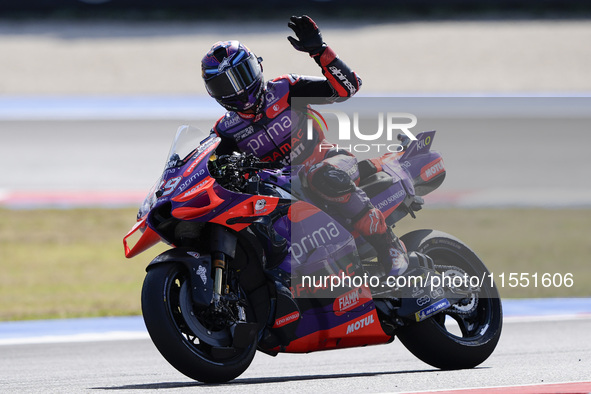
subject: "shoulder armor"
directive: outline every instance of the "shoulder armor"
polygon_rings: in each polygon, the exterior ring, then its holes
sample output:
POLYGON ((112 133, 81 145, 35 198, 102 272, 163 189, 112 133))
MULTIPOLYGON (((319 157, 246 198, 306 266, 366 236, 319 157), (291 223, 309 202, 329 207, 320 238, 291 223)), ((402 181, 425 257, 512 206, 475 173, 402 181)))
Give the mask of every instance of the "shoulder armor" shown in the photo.
POLYGON ((245 121, 235 112, 228 112, 219 119, 216 123, 214 127, 215 132, 219 135, 226 135, 243 123, 245 121))

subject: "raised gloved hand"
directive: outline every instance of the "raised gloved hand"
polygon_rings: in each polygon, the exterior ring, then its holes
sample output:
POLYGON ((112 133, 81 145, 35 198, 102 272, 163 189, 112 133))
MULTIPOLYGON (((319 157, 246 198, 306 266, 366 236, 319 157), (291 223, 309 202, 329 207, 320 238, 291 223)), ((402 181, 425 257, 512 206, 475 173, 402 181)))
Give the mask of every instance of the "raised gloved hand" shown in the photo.
POLYGON ((288 25, 294 32, 297 37, 297 39, 291 36, 287 37, 290 42, 296 50, 308 53, 313 56, 321 52, 326 46, 324 43, 319 29, 315 22, 308 16, 306 15, 300 17, 292 16, 288 25))

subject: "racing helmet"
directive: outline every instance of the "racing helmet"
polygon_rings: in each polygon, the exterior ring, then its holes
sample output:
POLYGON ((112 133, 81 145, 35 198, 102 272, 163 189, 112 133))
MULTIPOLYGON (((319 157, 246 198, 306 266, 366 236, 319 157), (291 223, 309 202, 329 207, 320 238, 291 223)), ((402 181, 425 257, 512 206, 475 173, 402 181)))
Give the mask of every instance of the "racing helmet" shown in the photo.
POLYGON ((209 95, 227 110, 241 112, 252 109, 258 112, 262 106, 264 85, 262 71, 262 58, 258 58, 244 45, 237 41, 221 41, 214 44, 201 61, 203 79, 209 95))

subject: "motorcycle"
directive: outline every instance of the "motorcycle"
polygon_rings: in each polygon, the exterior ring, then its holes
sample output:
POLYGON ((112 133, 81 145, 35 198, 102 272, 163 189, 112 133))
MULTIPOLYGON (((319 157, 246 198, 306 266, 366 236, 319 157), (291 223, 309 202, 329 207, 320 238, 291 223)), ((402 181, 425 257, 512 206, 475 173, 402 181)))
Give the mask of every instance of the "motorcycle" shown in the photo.
MULTIPOLYGON (((385 278, 374 249, 341 218, 313 198, 305 187, 303 166, 280 167, 275 163, 262 162, 249 154, 215 155, 220 138, 183 125, 177 132, 162 174, 140 207, 136 223, 123 239, 126 257, 131 258, 162 241, 172 247, 149 262, 141 294, 143 318, 152 341, 166 360, 179 371, 192 379, 209 383, 225 382, 234 379, 248 368, 257 350, 273 356, 279 353, 298 353, 391 343, 397 336, 407 349, 427 364, 443 370, 473 368, 488 358, 498 342, 502 327, 502 307, 497 289, 487 268, 473 251, 457 238, 437 230, 416 230, 401 236, 411 263, 405 275, 385 278)), ((421 209, 424 202, 422 197, 436 189, 444 181, 445 173, 441 154, 430 150, 436 131, 419 133, 414 141, 399 135, 403 152, 382 156, 381 171, 364 177, 359 185, 382 212, 390 226, 421 209)))

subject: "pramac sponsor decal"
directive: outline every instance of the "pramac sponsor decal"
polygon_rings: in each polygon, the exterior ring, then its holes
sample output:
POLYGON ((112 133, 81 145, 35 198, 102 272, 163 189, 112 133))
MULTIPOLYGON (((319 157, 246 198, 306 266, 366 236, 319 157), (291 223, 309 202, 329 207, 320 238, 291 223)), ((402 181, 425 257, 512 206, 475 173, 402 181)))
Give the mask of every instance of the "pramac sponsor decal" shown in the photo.
POLYGON ((268 102, 270 104, 266 110, 266 114, 268 118, 272 119, 276 117, 284 111, 289 108, 288 97, 290 96, 286 93, 285 95, 275 102, 274 103, 268 102))

